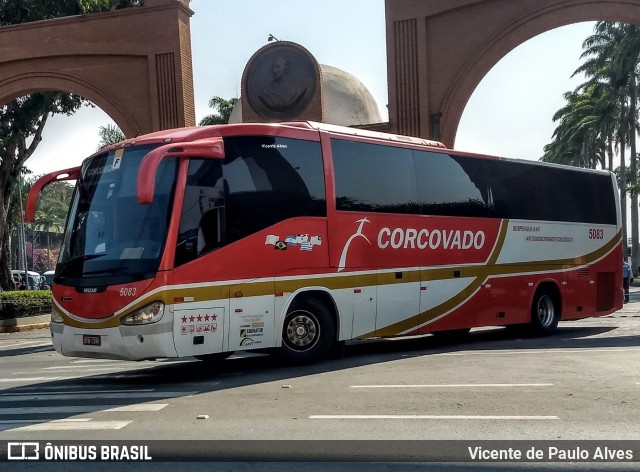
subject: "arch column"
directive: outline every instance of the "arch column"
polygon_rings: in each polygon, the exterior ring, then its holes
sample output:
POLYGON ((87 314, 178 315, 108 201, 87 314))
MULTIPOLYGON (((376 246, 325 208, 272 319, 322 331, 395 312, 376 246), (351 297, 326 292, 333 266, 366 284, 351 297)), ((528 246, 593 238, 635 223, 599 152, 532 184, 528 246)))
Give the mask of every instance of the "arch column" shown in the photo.
POLYGON ((538 0, 534 2, 516 2, 507 0, 385 0, 386 12, 390 131, 443 141, 448 147, 453 147, 460 118, 471 95, 482 79, 497 62, 517 46, 537 35, 558 27, 578 22, 606 20, 640 24, 640 3, 630 0, 538 0))
POLYGON ((187 0, 147 0, 143 7, 54 19, 0 28, 0 103, 5 103, 24 94, 41 91, 56 90, 78 94, 102 108, 129 137, 163 129, 195 125, 195 116, 190 32, 190 18, 193 13, 189 8, 187 0))

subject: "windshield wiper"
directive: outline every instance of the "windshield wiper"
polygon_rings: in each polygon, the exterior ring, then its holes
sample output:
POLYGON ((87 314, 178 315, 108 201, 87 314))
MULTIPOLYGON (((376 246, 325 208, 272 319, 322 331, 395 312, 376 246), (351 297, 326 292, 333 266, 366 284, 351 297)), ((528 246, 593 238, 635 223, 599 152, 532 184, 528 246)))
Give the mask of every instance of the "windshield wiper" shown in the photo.
POLYGON ((63 274, 67 272, 69 268, 75 265, 79 262, 82 262, 105 256, 107 253, 102 253, 100 254, 87 254, 75 257, 70 259, 65 265, 56 278, 63 276, 63 274))
POLYGON ((83 272, 83 276, 89 276, 103 274, 122 274, 127 275, 136 280, 141 280, 145 278, 144 274, 136 273, 131 273, 129 268, 123 267, 113 267, 115 268, 110 268, 92 271, 83 272))

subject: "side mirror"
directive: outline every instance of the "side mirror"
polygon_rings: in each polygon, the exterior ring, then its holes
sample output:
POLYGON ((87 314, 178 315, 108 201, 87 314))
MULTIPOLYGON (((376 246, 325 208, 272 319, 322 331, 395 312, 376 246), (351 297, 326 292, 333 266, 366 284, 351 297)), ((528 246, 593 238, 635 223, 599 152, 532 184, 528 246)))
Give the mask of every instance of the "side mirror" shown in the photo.
POLYGON ((224 159, 224 146, 223 139, 219 137, 214 137, 191 142, 168 144, 157 148, 148 153, 144 158, 138 171, 137 180, 137 199, 140 204, 152 204, 154 195, 156 174, 161 161, 166 158, 174 157, 181 158, 189 158, 194 157, 206 159, 224 159))
POLYGON ((58 171, 47 174, 37 180, 31 188, 28 195, 26 204, 25 215, 26 222, 32 223, 35 219, 35 212, 37 199, 42 189, 47 185, 53 182, 69 180, 76 180, 79 178, 81 171, 81 166, 58 171))

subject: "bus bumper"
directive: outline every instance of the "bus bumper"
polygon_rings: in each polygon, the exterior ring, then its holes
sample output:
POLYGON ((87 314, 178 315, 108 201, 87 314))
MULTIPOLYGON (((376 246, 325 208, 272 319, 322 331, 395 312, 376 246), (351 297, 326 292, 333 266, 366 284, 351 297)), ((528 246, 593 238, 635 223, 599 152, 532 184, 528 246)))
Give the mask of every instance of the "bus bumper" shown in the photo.
POLYGON ((59 323, 51 323, 50 327, 53 345, 57 352, 65 356, 126 360, 143 360, 172 357, 178 357, 175 347, 173 336, 173 324, 171 319, 144 326, 123 326, 112 328, 96 329, 78 328, 59 323))

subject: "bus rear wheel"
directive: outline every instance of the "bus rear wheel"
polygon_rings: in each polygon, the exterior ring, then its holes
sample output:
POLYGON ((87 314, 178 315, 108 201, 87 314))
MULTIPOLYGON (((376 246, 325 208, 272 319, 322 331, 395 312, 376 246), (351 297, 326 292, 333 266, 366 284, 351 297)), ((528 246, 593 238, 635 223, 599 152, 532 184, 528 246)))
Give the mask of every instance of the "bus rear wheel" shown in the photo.
POLYGON ((539 291, 534 297, 531 309, 531 320, 530 325, 532 334, 539 336, 547 336, 552 334, 557 327, 560 316, 559 300, 549 292, 545 291, 539 291))
POLYGON ((278 356, 287 363, 294 364, 304 364, 311 363, 326 357, 332 348, 335 336, 335 323, 329 311, 322 303, 315 299, 307 299, 294 302, 285 317, 282 334, 282 346, 277 352, 278 356))

